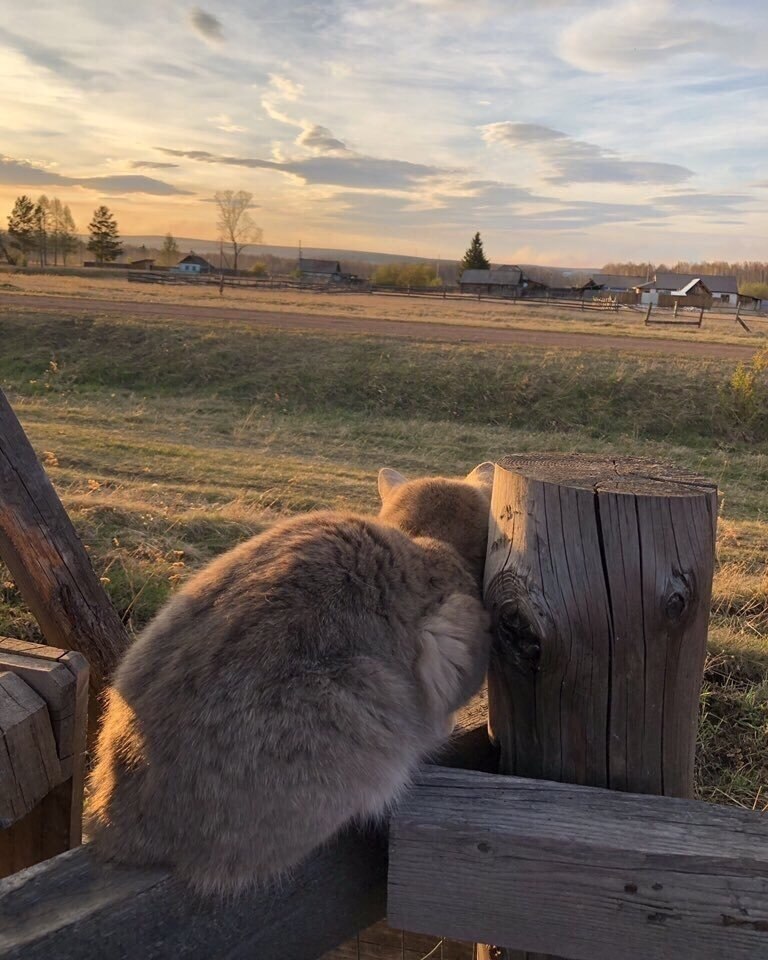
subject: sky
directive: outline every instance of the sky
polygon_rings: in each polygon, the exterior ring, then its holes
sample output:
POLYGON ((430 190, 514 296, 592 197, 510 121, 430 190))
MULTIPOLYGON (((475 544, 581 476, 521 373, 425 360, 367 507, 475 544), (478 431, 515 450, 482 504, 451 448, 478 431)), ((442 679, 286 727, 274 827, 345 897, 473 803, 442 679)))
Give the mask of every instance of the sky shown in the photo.
POLYGON ((490 0, 203 0, 203 6, 167 0, 41 2, 0 0, 0 229, 18 194, 57 196, 70 205, 81 233, 99 203, 112 208, 124 235, 165 234, 216 240, 216 190, 249 190, 265 243, 390 252, 427 257, 459 258, 477 229, 493 262, 590 267, 617 260, 768 259, 768 61, 764 0, 615 0, 609 2, 490 0))

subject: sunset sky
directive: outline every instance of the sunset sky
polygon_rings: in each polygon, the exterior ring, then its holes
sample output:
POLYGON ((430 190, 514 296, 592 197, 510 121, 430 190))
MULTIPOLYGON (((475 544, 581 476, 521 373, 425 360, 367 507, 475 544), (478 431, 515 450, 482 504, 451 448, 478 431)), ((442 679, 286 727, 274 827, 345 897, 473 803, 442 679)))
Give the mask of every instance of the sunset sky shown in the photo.
POLYGON ((764 38, 765 6, 761 0, 635 2, 382 0, 234 0, 197 7, 172 0, 137 0, 119 4, 82 0, 65 4, 0 2, 0 229, 18 193, 54 195, 69 203, 81 232, 98 203, 112 208, 124 234, 161 234, 216 239, 214 191, 226 188, 251 190, 266 243, 333 247, 458 258, 478 228, 493 261, 595 266, 614 259, 768 259, 768 45, 764 38))

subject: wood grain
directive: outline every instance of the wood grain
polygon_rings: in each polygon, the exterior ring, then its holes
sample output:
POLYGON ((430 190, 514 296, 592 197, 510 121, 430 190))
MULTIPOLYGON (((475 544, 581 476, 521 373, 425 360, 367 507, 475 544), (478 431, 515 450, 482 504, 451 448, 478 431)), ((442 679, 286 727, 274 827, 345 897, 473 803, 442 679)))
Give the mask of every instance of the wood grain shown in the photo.
MULTIPOLYGON (((8 875, 70 849, 81 842, 87 722, 88 670, 86 661, 80 654, 0 637, 0 669, 37 702, 41 735, 50 748, 46 778, 39 782, 34 801, 28 791, 28 802, 14 808, 0 834, 0 877, 8 875)), ((13 783, 0 770, 0 809, 8 805, 8 793, 13 783)), ((19 751, 20 761, 27 769, 37 756, 28 743, 19 751)))
MULTIPOLYGON (((494 616, 495 640, 489 677, 489 714, 493 735, 500 748, 500 772, 623 790, 679 796, 692 796, 698 705, 705 653, 714 559, 717 491, 709 481, 652 461, 631 458, 533 455, 506 457, 496 466, 486 567, 486 600, 494 616)), ((507 952, 504 960, 526 960, 523 954, 507 952)))
POLYGON ((92 716, 91 725, 94 731, 98 715, 99 695, 129 642, 127 632, 94 573, 87 554, 5 395, 0 389, 0 557, 6 564, 37 621, 48 644, 59 649, 77 651, 85 656, 90 667, 92 716))
POLYGON ((689 800, 633 794, 465 771, 425 768, 390 824, 389 922, 416 932, 513 945, 520 950, 584 960, 763 960, 768 957, 768 818, 763 814, 689 800))

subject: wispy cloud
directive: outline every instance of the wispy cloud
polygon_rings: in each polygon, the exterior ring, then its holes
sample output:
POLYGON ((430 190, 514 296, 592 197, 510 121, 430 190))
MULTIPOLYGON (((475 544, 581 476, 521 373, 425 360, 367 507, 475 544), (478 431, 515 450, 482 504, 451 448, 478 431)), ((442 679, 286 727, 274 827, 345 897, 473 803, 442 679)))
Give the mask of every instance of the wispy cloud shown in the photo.
POLYGON ((101 86, 111 75, 106 71, 91 68, 76 62, 73 56, 67 55, 62 49, 13 32, 0 26, 0 45, 6 46, 20 54, 33 65, 61 79, 78 86, 98 84, 101 86))
POLYGON ((130 166, 134 169, 167 169, 178 168, 178 164, 171 162, 150 161, 146 160, 141 160, 137 161, 131 161, 130 166))
POLYGON ((107 191, 120 194, 141 193, 162 196, 182 195, 189 192, 165 182, 141 175, 115 175, 91 177, 78 177, 66 176, 26 161, 0 156, 0 184, 24 187, 74 186, 101 192, 107 191))
POLYGON ((182 150, 158 147, 166 155, 185 158, 205 163, 256 169, 273 170, 302 180, 308 184, 320 184, 382 190, 409 189, 417 182, 443 172, 439 167, 405 161, 362 156, 316 156, 284 161, 216 154, 201 150, 182 150))
POLYGON ((539 124, 509 121, 486 124, 482 129, 483 139, 488 143, 536 150, 549 164, 554 172, 544 178, 553 183, 576 183, 673 184, 687 180, 694 172, 678 164, 624 159, 612 151, 591 143, 575 139, 558 130, 539 124))

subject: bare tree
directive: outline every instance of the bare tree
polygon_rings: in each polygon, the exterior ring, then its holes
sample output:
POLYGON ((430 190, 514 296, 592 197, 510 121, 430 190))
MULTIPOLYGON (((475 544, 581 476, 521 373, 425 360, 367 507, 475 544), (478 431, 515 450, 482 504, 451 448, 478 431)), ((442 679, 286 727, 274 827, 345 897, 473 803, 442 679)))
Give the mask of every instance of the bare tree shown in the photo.
POLYGON ((233 255, 233 268, 237 272, 238 257, 248 244, 261 242, 262 231, 256 224, 248 210, 252 207, 253 194, 246 191, 234 191, 228 190, 215 192, 214 199, 218 209, 217 226, 223 239, 232 245, 233 255))

